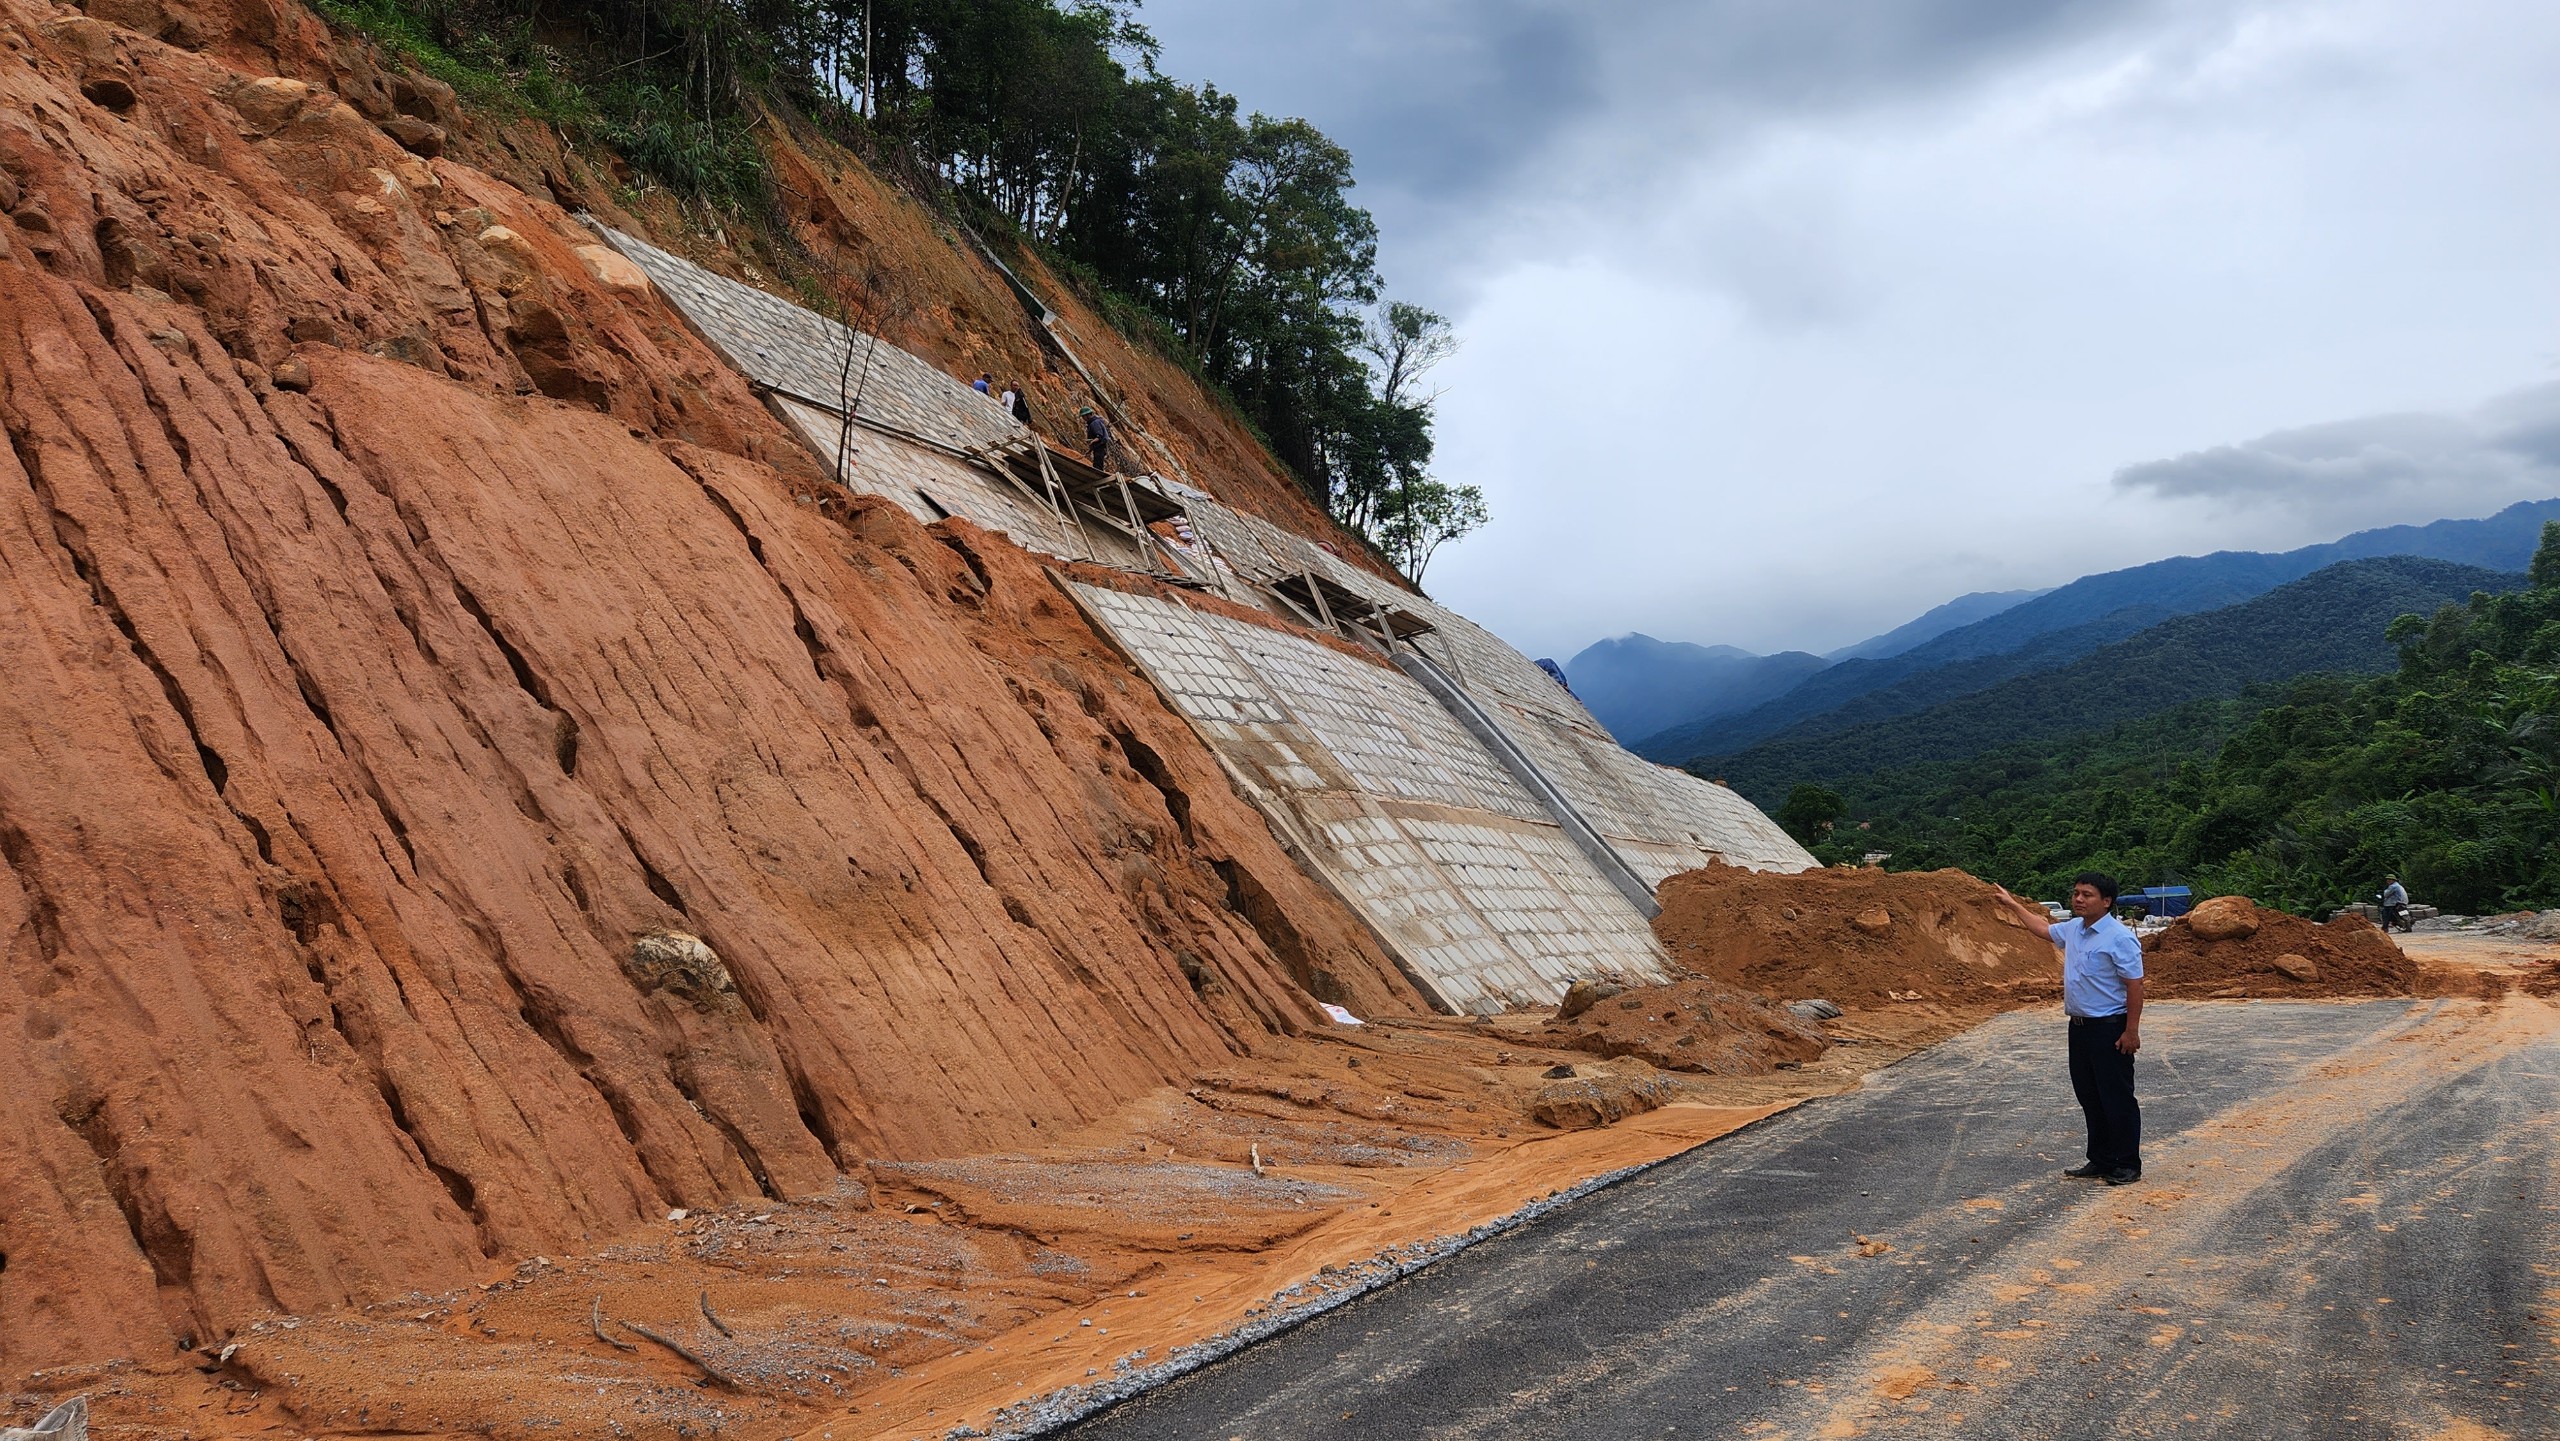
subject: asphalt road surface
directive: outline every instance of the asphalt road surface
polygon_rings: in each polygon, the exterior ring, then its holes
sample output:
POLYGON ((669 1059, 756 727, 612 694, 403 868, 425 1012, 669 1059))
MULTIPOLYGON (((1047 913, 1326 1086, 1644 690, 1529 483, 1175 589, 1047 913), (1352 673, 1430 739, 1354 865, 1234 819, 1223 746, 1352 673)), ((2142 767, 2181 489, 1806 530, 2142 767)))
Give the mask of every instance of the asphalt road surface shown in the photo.
POLYGON ((1813 1102, 1602 1192, 1073 1429, 1079 1441, 1355 1438, 1845 1437, 1849 1436, 2363 1438, 2475 1441, 2560 1437, 2560 1211, 2553 1166, 2560 1100, 2560 1007, 2516 996, 2496 1007, 2469 1001, 2156 1005, 2147 1016, 2138 1082, 2146 1120, 2146 1181, 2123 1189, 2059 1177, 2081 1147, 2058 1012, 2013 1013, 1878 1074, 1860 1092, 1813 1102))

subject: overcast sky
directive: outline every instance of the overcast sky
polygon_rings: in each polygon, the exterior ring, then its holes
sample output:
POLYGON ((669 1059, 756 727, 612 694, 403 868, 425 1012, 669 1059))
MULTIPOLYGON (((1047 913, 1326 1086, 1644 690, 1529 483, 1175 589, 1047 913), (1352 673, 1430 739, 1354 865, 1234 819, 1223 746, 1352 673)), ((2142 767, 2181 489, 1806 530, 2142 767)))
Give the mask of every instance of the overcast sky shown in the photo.
POLYGON ((2479 514, 2560 489, 2560 3, 2540 0, 1650 0, 1599 6, 1563 0, 1146 0, 1168 73, 1235 91, 1247 108, 1308 118, 1352 149, 1391 291, 1450 313, 1465 347, 1439 371, 1439 473, 1483 487, 1496 520, 1435 563, 1428 588, 1535 654, 1561 656, 1623 631, 1763 649, 1834 649, 1966 591, 2041 586, 2170 554, 2300 545, 2375 525, 2479 514))

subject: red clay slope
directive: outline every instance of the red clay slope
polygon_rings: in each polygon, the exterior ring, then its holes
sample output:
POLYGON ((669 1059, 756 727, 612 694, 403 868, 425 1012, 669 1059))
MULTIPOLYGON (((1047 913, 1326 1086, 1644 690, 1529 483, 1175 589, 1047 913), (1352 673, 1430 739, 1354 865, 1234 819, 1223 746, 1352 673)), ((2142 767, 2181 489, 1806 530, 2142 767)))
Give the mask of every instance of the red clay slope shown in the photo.
POLYGON ((1314 1018, 1310 987, 1369 1013, 1412 1013, 1419 1003, 1348 914, 1301 876, 1181 722, 1087 630, 1041 570, 997 540, 881 507, 809 503, 822 480, 744 390, 657 301, 594 280, 565 212, 451 160, 416 161, 349 103, 253 78, 269 63, 384 99, 300 10, 99 0, 131 26, 0 0, 0 165, 17 222, 0 230, 0 675, 0 1038, 0 1372, 215 1342, 244 1318, 465 1283, 493 1257, 584 1245, 673 1206, 858 1185, 863 1160, 993 1149, 1083 1121, 1314 1018), (633 937, 659 927, 698 933, 726 960, 737 1001, 692 1005, 629 968, 633 937))

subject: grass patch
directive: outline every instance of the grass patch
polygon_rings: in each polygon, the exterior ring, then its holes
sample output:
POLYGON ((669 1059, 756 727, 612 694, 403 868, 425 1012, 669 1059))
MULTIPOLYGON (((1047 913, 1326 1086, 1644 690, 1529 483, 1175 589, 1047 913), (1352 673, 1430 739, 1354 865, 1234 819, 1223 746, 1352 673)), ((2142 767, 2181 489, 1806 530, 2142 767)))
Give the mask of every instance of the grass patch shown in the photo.
POLYGON ((474 108, 550 125, 572 141, 610 147, 647 178, 684 197, 743 206, 760 205, 769 195, 769 175, 751 124, 728 116, 698 114, 680 95, 645 81, 617 79, 598 84, 582 78, 576 58, 535 41, 528 19, 470 29, 460 17, 402 0, 312 0, 320 14, 339 30, 366 38, 397 60, 443 82, 474 108))

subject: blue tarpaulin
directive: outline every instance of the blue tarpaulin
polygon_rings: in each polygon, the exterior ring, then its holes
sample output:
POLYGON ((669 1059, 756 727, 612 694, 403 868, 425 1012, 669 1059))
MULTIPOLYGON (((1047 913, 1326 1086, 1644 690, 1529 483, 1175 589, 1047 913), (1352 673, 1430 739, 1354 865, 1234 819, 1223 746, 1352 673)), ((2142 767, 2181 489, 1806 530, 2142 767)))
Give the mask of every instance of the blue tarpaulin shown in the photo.
POLYGON ((2185 914, 2192 905, 2192 889, 2183 885, 2162 887, 2149 887, 2122 898, 2125 903, 2140 906, 2147 914, 2155 917, 2170 918, 2185 914))

